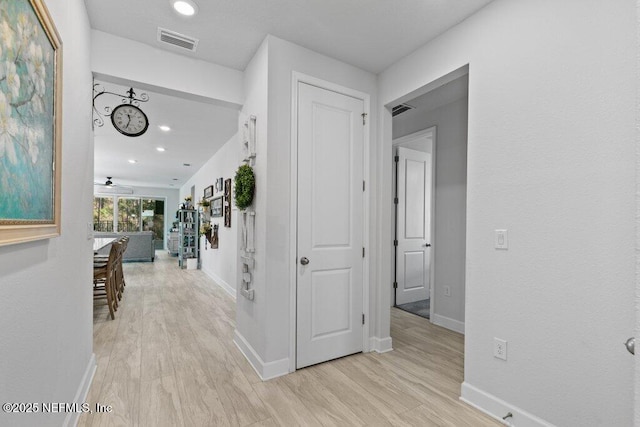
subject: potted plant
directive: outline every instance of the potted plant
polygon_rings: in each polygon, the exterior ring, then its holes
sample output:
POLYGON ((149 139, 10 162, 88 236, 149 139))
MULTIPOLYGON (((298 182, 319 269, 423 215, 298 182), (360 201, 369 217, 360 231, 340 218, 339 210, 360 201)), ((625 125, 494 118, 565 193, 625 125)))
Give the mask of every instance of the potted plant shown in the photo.
POLYGON ((204 235, 207 240, 207 241, 211 242, 211 234, 212 228, 210 223, 208 222, 203 222, 200 228, 200 236, 204 235))
POLYGON ((192 197, 190 196, 185 196, 184 201, 185 201, 184 206, 185 204, 185 209, 192 209, 192 197))

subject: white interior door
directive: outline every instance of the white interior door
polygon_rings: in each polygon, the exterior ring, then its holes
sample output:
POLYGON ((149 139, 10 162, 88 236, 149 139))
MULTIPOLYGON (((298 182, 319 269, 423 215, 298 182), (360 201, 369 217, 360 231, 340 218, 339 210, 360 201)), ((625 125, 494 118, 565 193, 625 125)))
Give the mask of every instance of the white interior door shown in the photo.
POLYGON ((396 282, 397 280, 396 299, 397 305, 428 299, 430 294, 430 273, 431 213, 432 171, 432 161, 431 154, 402 147, 398 147, 396 155, 400 158, 397 164, 398 170, 397 194, 398 200, 397 222, 396 282))
POLYGON ((363 118, 364 104, 362 100, 299 82, 298 103, 298 145, 297 316, 297 343, 296 366, 300 368, 361 351, 363 347, 362 323, 363 313, 363 154, 364 132, 363 118))

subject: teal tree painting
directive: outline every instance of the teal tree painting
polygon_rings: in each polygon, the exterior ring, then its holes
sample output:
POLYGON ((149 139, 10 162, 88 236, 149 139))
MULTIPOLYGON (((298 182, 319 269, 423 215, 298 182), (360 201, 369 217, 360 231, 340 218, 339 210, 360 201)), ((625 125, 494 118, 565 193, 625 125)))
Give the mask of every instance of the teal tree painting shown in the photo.
POLYGON ((53 224, 57 221, 59 174, 55 170, 59 148, 60 119, 55 115, 60 113, 59 91, 61 87, 57 51, 60 47, 60 42, 50 17, 41 0, 0 0, 0 225, 22 225, 53 224))

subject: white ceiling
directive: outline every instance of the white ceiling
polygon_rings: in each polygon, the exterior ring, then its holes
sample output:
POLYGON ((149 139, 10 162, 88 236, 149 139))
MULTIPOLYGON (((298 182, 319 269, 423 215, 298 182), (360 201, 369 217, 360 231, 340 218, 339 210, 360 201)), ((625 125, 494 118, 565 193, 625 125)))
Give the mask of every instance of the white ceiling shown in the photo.
POLYGON ((477 11, 493 0, 265 0, 257 1, 235 0, 194 0, 199 8, 199 14, 189 18, 178 15, 170 6, 170 0, 85 0, 89 13, 92 28, 162 48, 156 40, 158 26, 199 39, 198 51, 194 54, 182 49, 174 50, 184 54, 240 70, 244 69, 266 35, 271 34, 369 71, 378 73, 477 11))
MULTIPOLYGON (((136 94, 147 93, 150 101, 139 105, 149 119, 150 124, 146 133, 138 137, 127 137, 116 131, 112 125, 109 117, 105 117, 103 126, 94 128, 95 144, 95 153, 94 176, 96 182, 104 183, 109 175, 115 184, 168 188, 181 186, 226 142, 238 131, 238 111, 227 108, 134 88, 136 94), (172 129, 168 132, 164 132, 159 129, 158 125, 168 125, 172 129), (166 152, 159 152, 155 149, 159 146, 165 148, 166 152), (128 159, 137 160, 136 164, 129 164, 128 159), (192 165, 187 167, 184 163, 192 165)), ((113 107, 121 103, 121 98, 105 94, 96 98, 96 106, 101 108, 107 105, 113 107)), ((130 87, 95 80, 110 92, 125 93, 130 87)))
MULTIPOLYGON (((250 2, 245 0, 195 0, 200 12, 192 18, 182 17, 173 11, 169 0, 85 0, 92 28, 160 48, 237 69, 243 71, 265 36, 271 34, 374 73, 379 72, 474 13, 493 0, 267 0, 250 2), (194 53, 156 41, 158 26, 199 39, 198 50, 194 53)), ((152 122, 146 134, 136 138, 125 137, 114 130, 107 116, 104 126, 95 128, 95 182, 103 182, 111 175, 115 184, 126 185, 179 188, 237 131, 238 112, 231 109, 146 91, 151 100, 141 106, 152 122), (173 129, 166 135, 157 126, 166 123, 173 129), (155 147, 161 145, 168 150, 163 153, 156 152, 155 147), (138 164, 130 165, 128 159, 138 160, 138 164)), ((105 83, 108 90, 124 92, 128 87, 105 83)), ((109 101, 112 107, 120 103, 116 97, 109 101)))

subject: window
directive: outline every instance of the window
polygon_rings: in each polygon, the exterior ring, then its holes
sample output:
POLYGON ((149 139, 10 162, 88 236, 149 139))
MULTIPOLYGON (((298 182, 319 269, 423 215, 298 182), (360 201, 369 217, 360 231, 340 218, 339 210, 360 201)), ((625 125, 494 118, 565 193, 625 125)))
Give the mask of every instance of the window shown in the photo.
POLYGON ((94 200, 94 210, 93 208, 94 215, 93 219, 95 231, 112 232, 114 228, 114 201, 112 197, 95 197, 94 200))
POLYGON ((164 231, 164 200, 150 199, 142 199, 142 227, 143 231, 153 231, 156 249, 162 249, 163 245, 164 231))
POLYGON ((118 219, 117 232, 130 232, 141 231, 141 200, 138 198, 128 198, 118 197, 118 219))
POLYGON ((120 232, 153 231, 155 245, 157 249, 162 249, 164 244, 164 213, 165 201, 162 199, 126 197, 120 196, 96 196, 94 199, 94 231, 101 232, 120 232))

